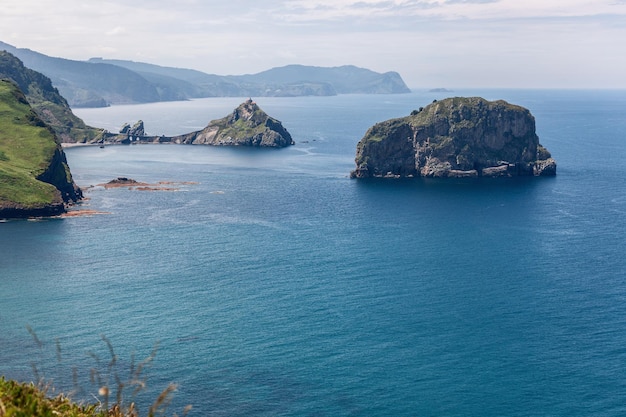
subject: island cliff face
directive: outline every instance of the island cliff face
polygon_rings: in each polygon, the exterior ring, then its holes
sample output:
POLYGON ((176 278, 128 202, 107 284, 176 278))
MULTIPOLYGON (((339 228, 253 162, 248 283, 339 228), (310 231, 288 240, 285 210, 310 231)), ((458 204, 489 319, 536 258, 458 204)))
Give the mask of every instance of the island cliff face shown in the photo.
POLYGON ((17 85, 7 80, 0 80, 0 218, 11 218, 49 216, 57 215, 66 211, 65 204, 79 201, 82 197, 82 192, 74 183, 63 151, 53 130, 42 121, 33 110, 17 85))
POLYGON ((491 101, 476 97, 467 98, 455 97, 435 102, 412 112, 410 116, 379 123, 370 128, 358 144, 355 158, 356 169, 350 173, 352 178, 384 177, 453 177, 544 176, 556 174, 556 162, 540 143, 535 131, 535 119, 528 110, 501 100, 491 101))

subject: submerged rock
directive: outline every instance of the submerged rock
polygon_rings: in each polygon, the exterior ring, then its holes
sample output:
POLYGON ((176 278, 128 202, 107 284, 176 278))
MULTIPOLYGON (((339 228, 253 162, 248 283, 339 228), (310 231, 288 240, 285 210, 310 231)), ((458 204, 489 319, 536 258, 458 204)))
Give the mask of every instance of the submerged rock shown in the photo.
POLYGON ((136 186, 143 185, 147 185, 146 183, 142 183, 137 181, 136 180, 125 177, 117 177, 117 178, 110 181, 105 184, 100 184, 106 188, 119 187, 136 186))
POLYGON ((435 102, 412 112, 410 116, 381 122, 370 128, 358 144, 355 158, 356 169, 350 173, 352 178, 382 177, 452 177, 543 176, 556 174, 556 162, 545 148, 540 145, 535 130, 535 119, 527 109, 501 100, 490 101, 477 97, 455 97, 435 102))

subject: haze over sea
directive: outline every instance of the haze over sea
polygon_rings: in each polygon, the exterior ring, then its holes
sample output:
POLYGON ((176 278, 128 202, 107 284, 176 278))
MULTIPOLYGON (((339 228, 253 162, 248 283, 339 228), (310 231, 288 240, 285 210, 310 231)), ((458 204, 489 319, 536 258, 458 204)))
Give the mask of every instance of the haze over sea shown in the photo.
MULTIPOLYGON (((11 221, 0 225, 0 375, 25 380, 34 379, 31 363, 63 387, 72 387, 72 367, 76 366, 83 397, 93 401, 88 375, 97 354, 104 369, 111 357, 101 335, 110 339, 122 368, 130 366, 133 351, 138 360, 147 356, 157 341, 161 344, 147 379, 152 395, 173 381, 179 384, 170 411, 180 413, 185 404, 193 404, 192 416, 339 416, 343 415, 436 416, 617 416, 626 414, 626 91, 510 90, 471 90, 446 93, 415 92, 408 95, 260 98, 256 102, 290 131, 297 145, 278 150, 153 145, 70 148, 65 151, 76 182, 87 190, 87 208, 111 213, 99 216, 38 221, 11 221), (556 178, 444 180, 349 180, 356 144, 371 124, 405 114, 451 94, 504 100, 527 107, 536 118, 538 136, 559 163, 556 178), (178 192, 147 192, 93 187, 120 175, 153 184, 158 181, 197 182, 181 185, 178 192), (25 326, 30 325, 44 345, 38 347, 25 326)), ((181 134, 204 127, 209 121, 229 114, 243 98, 212 98, 193 101, 75 110, 88 124, 117 131, 123 123, 143 119, 148 134, 181 134)))

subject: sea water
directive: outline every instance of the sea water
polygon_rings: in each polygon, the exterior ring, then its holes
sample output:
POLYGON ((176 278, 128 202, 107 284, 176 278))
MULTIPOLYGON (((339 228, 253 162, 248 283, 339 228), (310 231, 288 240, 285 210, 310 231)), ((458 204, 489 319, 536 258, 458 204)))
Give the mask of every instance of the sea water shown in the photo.
MULTIPOLYGON (((65 150, 74 177, 89 199, 82 207, 105 213, 88 217, 35 221, 11 221, 0 225, 0 375, 28 381, 42 376, 82 399, 95 402, 99 385, 115 386, 114 373, 123 378, 158 346, 154 360, 146 367, 147 395, 136 398, 143 409, 171 382, 179 386, 168 412, 180 414, 188 403, 194 416, 292 416, 389 415, 450 416, 625 415, 626 403, 626 91, 468 90, 448 94, 501 99, 527 107, 536 118, 538 136, 559 163, 556 178, 433 180, 351 180, 356 144, 373 123, 407 114, 447 94, 418 91, 405 95, 280 98, 257 98, 259 106, 289 129, 296 146, 277 150, 167 145, 84 147, 65 150), (167 180, 176 191, 141 191, 97 186, 120 175, 151 184, 167 180)), ((115 131, 124 123, 142 119, 149 134, 179 134, 203 128, 210 120, 225 116, 245 98, 212 98, 192 101, 76 110, 87 123, 115 131)), ((127 386, 125 400, 135 399, 127 386)))

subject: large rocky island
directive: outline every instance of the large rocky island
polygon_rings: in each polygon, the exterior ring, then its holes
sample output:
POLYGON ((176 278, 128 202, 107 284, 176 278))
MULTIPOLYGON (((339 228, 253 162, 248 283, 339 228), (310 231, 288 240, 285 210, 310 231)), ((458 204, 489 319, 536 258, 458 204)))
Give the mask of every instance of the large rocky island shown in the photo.
POLYGON ((384 177, 487 177, 510 176, 547 176, 556 174, 556 162, 546 148, 540 145, 535 130, 535 119, 527 109, 501 100, 491 101, 476 97, 456 97, 434 102, 426 107, 415 110, 408 116, 379 123, 370 128, 358 143, 356 153, 356 169, 350 173, 352 178, 384 177))
POLYGON ((54 130, 44 123, 31 107, 25 96, 16 84, 8 80, 0 80, 0 219, 39 216, 53 216, 65 212, 66 204, 78 201, 82 198, 82 192, 74 183, 63 151, 54 130))

